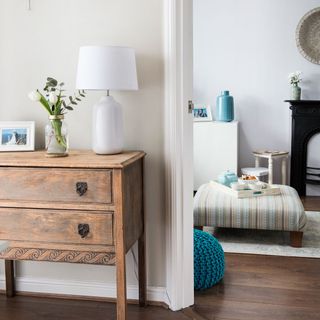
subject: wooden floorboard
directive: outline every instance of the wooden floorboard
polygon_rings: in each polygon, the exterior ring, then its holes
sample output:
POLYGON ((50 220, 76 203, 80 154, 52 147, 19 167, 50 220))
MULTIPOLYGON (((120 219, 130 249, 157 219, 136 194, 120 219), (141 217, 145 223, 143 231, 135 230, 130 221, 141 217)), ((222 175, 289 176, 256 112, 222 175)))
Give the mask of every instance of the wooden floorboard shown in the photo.
POLYGON ((303 196, 305 197, 301 197, 302 202, 306 211, 320 211, 320 196, 303 196))
POLYGON ((226 271, 225 276, 222 282, 210 289, 204 291, 196 292, 194 311, 206 319, 225 320, 247 320, 251 319, 256 320, 274 319, 279 320, 300 320, 304 319, 313 320, 320 320, 320 259, 313 259, 286 257, 236 254, 226 254, 226 271))
POLYGON ((248 319, 257 320, 301 320, 306 319, 311 320, 319 320, 320 318, 319 310, 308 308, 304 308, 292 306, 273 305, 262 303, 258 303, 238 301, 222 299, 217 299, 209 306, 196 306, 195 310, 201 315, 211 320, 218 318, 234 320, 250 320, 248 319))
MULTIPOLYGON (((116 320, 116 307, 114 303, 88 301, 70 300, 64 300, 60 299, 19 296, 12 298, 6 298, 5 295, 0 295, 0 319, 3 320, 87 320, 91 319, 98 320, 116 320)), ((189 318, 181 312, 173 312, 162 307, 149 306, 144 308, 142 308, 136 305, 128 305, 128 320, 188 320, 189 318)))
POLYGON ((262 303, 277 305, 288 305, 300 307, 317 308, 320 306, 320 299, 319 292, 313 289, 309 290, 286 289, 278 288, 259 287, 232 285, 220 285, 217 291, 208 289, 207 292, 201 294, 197 293, 196 300, 196 305, 210 305, 213 297, 221 300, 227 297, 230 300, 259 303, 264 302, 262 303))

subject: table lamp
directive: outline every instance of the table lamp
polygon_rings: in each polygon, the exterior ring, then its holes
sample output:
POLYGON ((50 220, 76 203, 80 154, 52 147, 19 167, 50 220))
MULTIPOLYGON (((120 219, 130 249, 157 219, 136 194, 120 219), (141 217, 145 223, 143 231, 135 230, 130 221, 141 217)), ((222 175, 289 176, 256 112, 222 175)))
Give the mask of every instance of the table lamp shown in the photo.
POLYGON ((109 95, 109 90, 138 90, 135 54, 134 49, 126 47, 108 46, 85 46, 80 48, 76 84, 77 89, 92 90, 102 90, 107 92, 93 107, 92 145, 93 151, 98 154, 114 154, 122 152, 124 140, 123 125, 122 107, 113 97, 109 95))

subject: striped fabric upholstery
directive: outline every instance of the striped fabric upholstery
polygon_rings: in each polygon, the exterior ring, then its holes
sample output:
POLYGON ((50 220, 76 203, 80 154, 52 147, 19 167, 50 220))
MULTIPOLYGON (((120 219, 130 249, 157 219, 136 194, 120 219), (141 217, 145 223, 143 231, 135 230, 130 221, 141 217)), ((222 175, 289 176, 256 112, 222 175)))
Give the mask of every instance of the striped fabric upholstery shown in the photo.
POLYGON ((295 231, 303 231, 306 225, 307 220, 304 209, 296 190, 291 187, 284 185, 279 185, 282 194, 273 196, 264 196, 239 199, 215 189, 213 184, 209 183, 201 186, 195 196, 194 201, 194 226, 206 226, 236 228, 274 230, 295 231))

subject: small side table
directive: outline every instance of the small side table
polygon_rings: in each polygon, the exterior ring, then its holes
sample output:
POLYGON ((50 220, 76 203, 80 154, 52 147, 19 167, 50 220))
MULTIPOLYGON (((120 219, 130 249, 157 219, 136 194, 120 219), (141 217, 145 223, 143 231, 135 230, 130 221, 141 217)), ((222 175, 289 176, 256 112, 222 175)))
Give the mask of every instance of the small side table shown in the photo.
POLYGON ((281 168, 282 178, 282 184, 286 184, 287 166, 287 161, 289 152, 285 151, 253 151, 253 155, 255 156, 255 167, 260 167, 260 158, 264 158, 268 159, 268 167, 269 175, 268 182, 269 184, 273 184, 273 160, 276 159, 282 158, 281 168))

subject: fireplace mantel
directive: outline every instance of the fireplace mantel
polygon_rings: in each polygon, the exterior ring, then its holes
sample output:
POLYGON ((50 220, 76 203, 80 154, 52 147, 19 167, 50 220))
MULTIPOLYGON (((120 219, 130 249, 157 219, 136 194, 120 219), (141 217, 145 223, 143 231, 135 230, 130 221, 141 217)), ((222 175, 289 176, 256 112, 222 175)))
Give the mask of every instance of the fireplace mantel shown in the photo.
POLYGON ((306 195, 306 189, 307 157, 307 149, 310 138, 314 135, 320 132, 320 100, 286 100, 286 102, 290 103, 290 108, 292 111, 292 124, 291 147, 291 162, 290 185, 296 189, 301 196, 306 195))
POLYGON ((293 116, 302 114, 305 115, 310 115, 311 117, 315 116, 320 117, 320 100, 285 100, 285 102, 289 102, 290 104, 290 109, 292 110, 292 114, 293 116))

